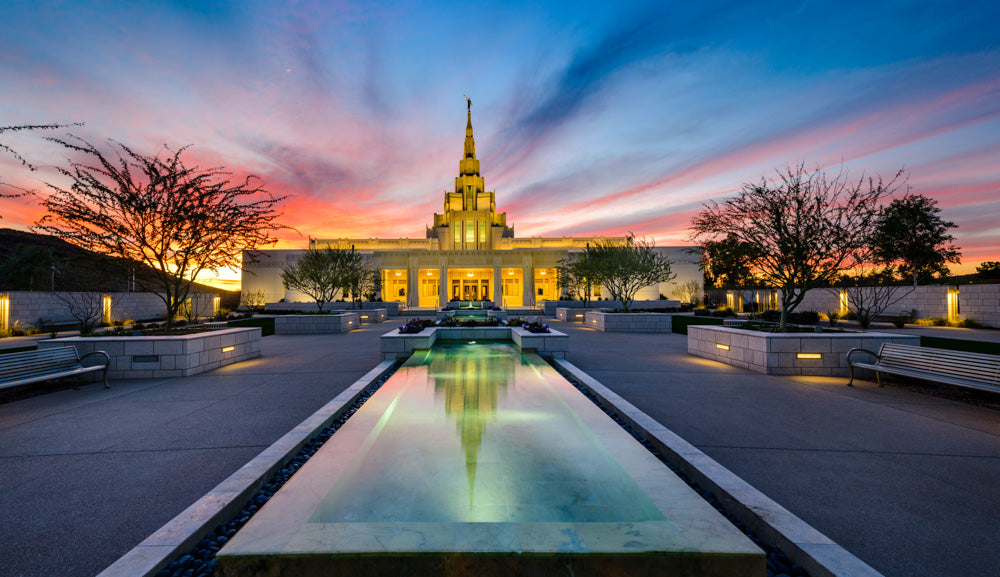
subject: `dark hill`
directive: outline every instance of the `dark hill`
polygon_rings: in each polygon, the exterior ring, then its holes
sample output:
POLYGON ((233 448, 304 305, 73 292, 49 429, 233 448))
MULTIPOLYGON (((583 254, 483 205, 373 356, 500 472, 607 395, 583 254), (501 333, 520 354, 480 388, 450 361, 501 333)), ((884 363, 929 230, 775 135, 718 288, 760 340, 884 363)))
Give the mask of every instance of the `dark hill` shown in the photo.
MULTIPOLYGON (((121 292, 131 290, 133 271, 135 276, 134 290, 141 290, 144 284, 149 285, 154 273, 150 267, 142 264, 97 254, 71 244, 57 237, 0 227, 0 291, 18 291, 35 290, 121 292)), ((192 292, 227 293, 222 289, 196 283, 192 287, 192 292)))

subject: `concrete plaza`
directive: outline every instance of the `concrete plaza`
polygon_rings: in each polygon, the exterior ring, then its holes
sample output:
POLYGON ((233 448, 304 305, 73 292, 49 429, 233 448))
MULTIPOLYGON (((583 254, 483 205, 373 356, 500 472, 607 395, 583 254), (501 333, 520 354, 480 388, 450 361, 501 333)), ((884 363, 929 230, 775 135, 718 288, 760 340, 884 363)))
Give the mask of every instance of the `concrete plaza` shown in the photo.
MULTIPOLYGON (((936 397, 926 392, 864 383, 847 389, 842 378, 778 377, 757 374, 687 355, 685 337, 672 334, 601 333, 573 323, 549 322, 571 336, 568 360, 886 575, 1000 575, 1000 557, 995 554, 1000 525, 1000 409, 936 397)), ((261 358, 188 378, 118 381, 108 391, 95 384, 0 405, 0 511, 0 576, 91 576, 98 573, 380 362, 378 337, 400 323, 395 320, 343 334, 266 337, 261 358)))

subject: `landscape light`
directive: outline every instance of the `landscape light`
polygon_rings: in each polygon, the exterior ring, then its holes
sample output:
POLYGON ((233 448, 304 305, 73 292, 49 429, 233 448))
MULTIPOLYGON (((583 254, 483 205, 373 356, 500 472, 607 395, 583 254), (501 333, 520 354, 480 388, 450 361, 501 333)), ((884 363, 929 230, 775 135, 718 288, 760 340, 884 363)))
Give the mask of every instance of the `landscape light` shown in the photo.
POLYGON ((819 353, 797 353, 795 358, 802 359, 821 359, 823 354, 819 353))
POLYGON ((730 349, 729 345, 716 343, 718 344, 715 345, 717 349, 729 351, 730 349))
POLYGON ((222 350, 223 353, 231 352, 235 350, 235 346, 231 345, 229 346, 223 347, 222 350))

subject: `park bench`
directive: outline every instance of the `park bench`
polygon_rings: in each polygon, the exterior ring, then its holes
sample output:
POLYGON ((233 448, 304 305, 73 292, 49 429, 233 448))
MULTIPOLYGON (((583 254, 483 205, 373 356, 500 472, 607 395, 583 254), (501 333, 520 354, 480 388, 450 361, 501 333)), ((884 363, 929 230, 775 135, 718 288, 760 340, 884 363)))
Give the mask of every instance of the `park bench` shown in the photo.
POLYGON ((78 329, 80 326, 80 320, 69 316, 51 316, 47 317, 39 317, 39 328, 45 331, 48 331, 59 328, 67 328, 78 329))
POLYGON ((67 346, 14 353, 0 354, 0 389, 38 382, 102 371, 105 388, 110 388, 107 378, 107 369, 110 362, 109 355, 103 351, 97 351, 80 357, 75 347, 67 346), (92 356, 104 356, 104 365, 83 366, 83 361, 92 356))
POLYGON ((878 353, 860 348, 854 348, 849 351, 847 357, 851 375, 848 386, 852 386, 855 368, 875 370, 877 383, 881 386, 880 373, 887 373, 1000 393, 1000 356, 994 355, 923 347, 890 343, 883 343, 878 353), (867 353, 874 361, 861 362, 853 360, 852 356, 859 352, 867 353))

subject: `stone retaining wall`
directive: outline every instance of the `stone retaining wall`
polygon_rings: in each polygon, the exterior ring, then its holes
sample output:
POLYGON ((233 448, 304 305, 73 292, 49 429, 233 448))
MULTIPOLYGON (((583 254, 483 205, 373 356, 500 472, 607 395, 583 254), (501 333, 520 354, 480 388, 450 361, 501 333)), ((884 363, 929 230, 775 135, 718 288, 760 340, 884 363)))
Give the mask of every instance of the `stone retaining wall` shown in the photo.
POLYGON ((664 313, 611 313, 599 311, 587 311, 583 320, 586 327, 605 332, 668 333, 672 332, 672 315, 664 313))
POLYGON ((783 375, 849 376, 849 367, 846 356, 849 350, 858 347, 877 352, 882 344, 887 342, 919 346, 919 336, 872 332, 816 333, 767 333, 727 327, 703 325, 689 325, 687 340, 689 354, 714 360, 738 367, 766 374, 783 375), (819 355, 819 358, 800 358, 799 354, 819 355))
MULTIPOLYGON (((264 308, 265 312, 277 312, 293 311, 309 313, 316 313, 318 309, 316 302, 275 302, 273 303, 265 303, 264 308)), ((378 301, 374 302, 361 302, 361 310, 386 309, 386 314, 390 317, 394 317, 399 315, 400 307, 400 302, 385 302, 378 301)), ((354 307, 354 303, 346 302, 331 302, 329 303, 324 303, 324 313, 332 313, 344 311, 357 311, 354 307)))
POLYGON ((186 335, 170 336, 72 337, 38 341, 38 347, 42 349, 63 346, 74 346, 81 356, 99 350, 105 351, 110 357, 111 362, 108 372, 108 379, 159 378, 189 376, 260 356, 261 352, 261 328, 257 327, 233 328, 186 335))
POLYGON ((383 308, 377 308, 375 309, 364 309, 358 312, 360 321, 363 324, 370 324, 379 323, 384 321, 388 318, 387 309, 383 308))
POLYGON ((361 321, 359 312, 345 312, 340 314, 318 315, 309 314, 297 315, 278 315, 274 317, 275 325, 275 334, 333 334, 346 332, 360 327, 361 321))
MULTIPOLYGON (((96 322, 101 322, 103 314, 103 297, 110 297, 110 316, 112 320, 152 320, 165 318, 166 310, 163 300, 154 293, 133 292, 129 293, 73 292, 46 292, 12 291, 1 295, 7 295, 9 299, 7 320, 0 319, 0 328, 14 326, 14 322, 21 326, 39 326, 39 318, 46 317, 71 318, 70 310, 71 306, 80 314, 85 314, 89 310, 96 322)), ((200 317, 214 315, 214 298, 218 295, 206 293, 197 293, 189 296, 196 311, 200 317)))
POLYGON ((584 322, 585 318, 585 313, 595 309, 570 307, 556 307, 556 318, 561 321, 568 322, 584 322))
POLYGON ((520 350, 536 352, 543 357, 564 358, 568 349, 568 335, 551 329, 549 333, 532 333, 519 327, 429 327, 418 333, 402 334, 396 329, 380 337, 381 350, 383 360, 406 359, 416 350, 430 349, 437 340, 512 340, 520 350))

